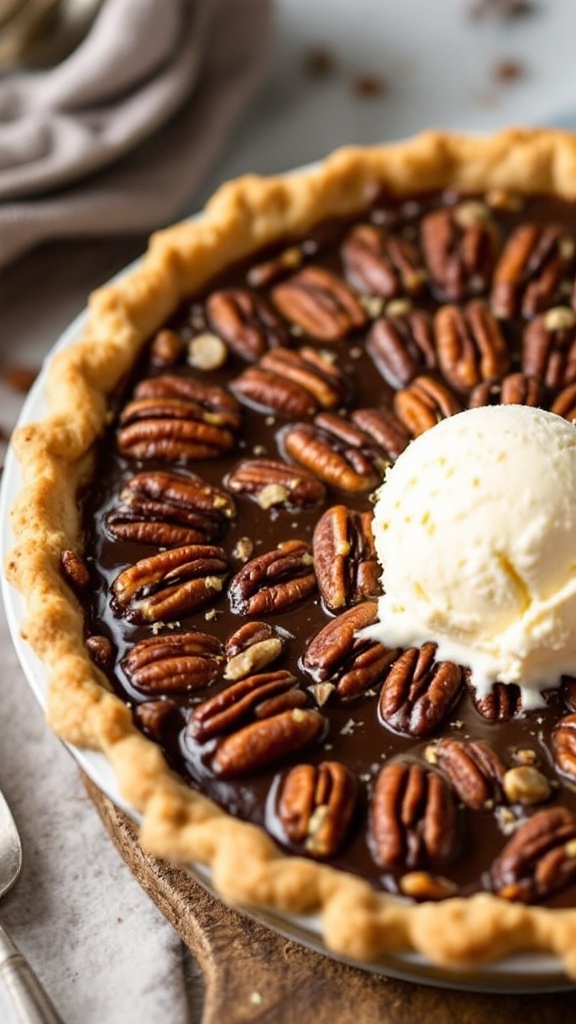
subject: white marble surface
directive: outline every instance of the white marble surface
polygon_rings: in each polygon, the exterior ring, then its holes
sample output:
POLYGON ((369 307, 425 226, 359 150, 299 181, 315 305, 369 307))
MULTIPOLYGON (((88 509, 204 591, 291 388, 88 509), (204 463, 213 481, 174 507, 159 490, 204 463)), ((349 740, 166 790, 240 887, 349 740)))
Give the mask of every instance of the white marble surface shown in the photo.
MULTIPOLYGON (((429 126, 484 132, 511 123, 570 122, 576 109, 576 80, 572 74, 576 4, 538 0, 534 16, 504 24, 490 20, 472 22, 466 18, 467 0, 353 0, 277 0, 274 50, 267 83, 231 137, 225 153, 183 213, 193 212, 221 181, 245 171, 272 172, 313 160, 340 144, 373 142, 400 137, 429 126), (302 56, 314 46, 329 47, 337 63, 333 76, 315 80, 302 74, 302 56), (389 84, 384 95, 360 98, 351 86, 360 73, 382 74, 389 84), (519 60, 526 73, 517 82, 496 84, 490 69, 501 60, 519 60)), ((24 835, 26 865, 22 882, 0 910, 42 976, 68 1024, 133 1024, 134 993, 145 997, 145 1024, 179 1024, 199 1018, 185 1003, 182 949, 177 937, 140 890, 113 850, 84 794, 72 759, 45 728, 1 625, 0 774, 24 835), (129 923, 137 922, 141 941, 135 945, 129 923), (48 792, 47 776, 58 781, 48 792), (161 996, 164 978, 169 1001, 161 996)), ((94 288, 143 250, 144 238, 133 237, 56 243, 44 246, 3 271, 0 281, 0 365, 38 365, 94 288)), ((0 424, 12 427, 22 399, 0 383, 0 424)))

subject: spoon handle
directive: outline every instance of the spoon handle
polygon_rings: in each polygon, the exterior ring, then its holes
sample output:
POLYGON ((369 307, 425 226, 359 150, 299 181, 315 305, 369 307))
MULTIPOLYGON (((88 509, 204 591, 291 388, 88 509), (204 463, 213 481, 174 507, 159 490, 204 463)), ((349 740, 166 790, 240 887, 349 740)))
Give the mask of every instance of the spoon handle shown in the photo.
POLYGON ((62 1020, 27 961, 0 924, 0 1021, 4 1024, 63 1024, 62 1020))

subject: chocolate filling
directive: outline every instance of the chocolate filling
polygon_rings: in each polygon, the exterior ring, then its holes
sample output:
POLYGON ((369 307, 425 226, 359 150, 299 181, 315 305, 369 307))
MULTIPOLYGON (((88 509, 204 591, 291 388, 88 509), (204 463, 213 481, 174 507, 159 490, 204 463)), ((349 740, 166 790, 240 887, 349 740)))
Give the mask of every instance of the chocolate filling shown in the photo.
MULTIPOLYGON (((385 465, 429 422, 475 403, 528 401, 572 417, 576 332, 572 315, 576 206, 553 197, 460 196, 447 192, 398 201, 379 195, 359 219, 323 224, 305 239, 291 239, 228 271, 185 305, 145 350, 133 374, 113 400, 116 417, 99 448, 93 482, 82 498, 89 591, 84 590, 88 647, 145 732, 160 744, 171 767, 233 815, 264 826, 286 850, 327 857, 334 866, 362 875, 376 887, 417 898, 487 890, 561 907, 575 904, 576 782, 560 769, 551 734, 572 709, 570 682, 545 696, 543 709, 523 714, 514 688, 500 688, 500 710, 478 708, 463 671, 457 668, 451 697, 423 731, 410 716, 412 697, 400 699, 400 716, 386 715, 380 695, 401 654, 392 651, 367 688, 352 698, 340 693, 330 668, 309 670, 306 647, 334 617, 377 596, 377 573, 361 513, 371 513, 371 496, 385 465), (240 683, 224 677, 224 656, 218 643, 186 657, 176 643, 174 661, 163 662, 152 680, 127 656, 141 640, 169 638, 196 631, 225 643, 246 622, 266 622, 281 654, 247 675, 276 674, 271 687, 226 725, 206 734, 199 706, 240 683), (438 754, 437 740, 480 741, 499 755, 504 769, 535 767, 551 786, 543 800, 531 791, 527 804, 508 794, 503 776, 479 769, 492 795, 475 807, 462 798, 461 761, 454 768, 438 754), (197 401, 175 412, 174 393, 136 398, 137 408, 127 415, 138 381, 168 377, 224 389, 239 400, 239 430, 233 412, 210 409, 202 424, 217 425, 209 458, 183 446, 180 424, 197 424, 197 401), (197 476, 234 500, 235 514, 194 509, 194 533, 171 544, 157 526, 167 516, 164 491, 159 512, 150 488, 165 473, 197 476), (114 583, 128 566, 187 546, 205 549, 171 561, 175 591, 194 577, 199 602, 190 611, 158 614, 142 605, 169 585, 142 572, 136 595, 114 583), (337 761, 349 770, 343 790, 334 771, 309 773, 303 831, 287 823, 296 798, 287 795, 288 812, 279 810, 289 769, 337 761), (223 740, 260 721, 266 752, 231 774, 217 765, 223 740), (541 813, 544 836, 529 864, 494 867, 494 861, 526 821, 541 813), (304 349, 329 358, 319 367, 306 351, 295 375, 313 373, 327 407, 313 398, 301 408, 282 389, 292 371, 283 354, 304 349), (357 484, 344 491, 319 470, 319 450, 297 462, 314 429, 332 456, 347 454, 357 484), (212 335, 225 341, 225 364, 203 371, 186 362, 190 340, 206 335, 219 362, 212 335), (293 548, 265 569, 260 556, 296 539, 311 545, 319 518, 334 505, 340 510, 314 545, 318 590, 308 547, 293 548), (257 464, 256 497, 237 470, 247 460, 279 460, 291 466, 288 490, 266 463, 257 464), (307 845, 332 793, 328 854, 307 845), (388 445, 357 411, 395 412, 388 445), (375 797, 376 781, 384 765, 403 766, 387 795, 375 797), (119 495, 136 474, 145 474, 146 495, 138 502, 119 495), (281 731, 273 739, 270 724, 283 714, 297 723, 298 743, 281 731), (391 835, 389 814, 396 815, 398 847, 394 854, 382 853, 378 837, 391 835), (455 327, 441 328, 434 314, 443 306, 455 307, 455 327), (498 316, 487 327, 473 318, 477 302, 498 316), (426 871, 423 890, 401 881, 413 871, 426 871), (303 500, 289 489, 304 464, 303 500), (410 804, 405 778, 425 787, 410 804), (443 779, 440 803, 434 803, 430 777, 443 779), (333 432, 339 424, 365 433, 347 439, 333 432), (547 814, 559 806, 571 813, 558 824, 547 814), (158 430, 165 422, 171 449, 160 447, 158 430), (543 858, 557 853, 559 862, 546 875, 543 858), (213 550, 207 563, 206 545, 224 552, 224 571, 213 550), (346 534, 350 551, 342 557, 336 541, 346 534), (236 576, 245 565, 256 566, 248 581, 236 576), (452 835, 446 850, 431 833, 452 835), (147 534, 135 532, 134 521, 148 523, 147 534), (187 665, 192 681, 177 682, 187 665), (286 599, 287 580, 298 599, 286 599), (262 599, 264 587, 279 588, 262 599)), ((171 523, 182 527, 181 510, 171 505, 171 523)))

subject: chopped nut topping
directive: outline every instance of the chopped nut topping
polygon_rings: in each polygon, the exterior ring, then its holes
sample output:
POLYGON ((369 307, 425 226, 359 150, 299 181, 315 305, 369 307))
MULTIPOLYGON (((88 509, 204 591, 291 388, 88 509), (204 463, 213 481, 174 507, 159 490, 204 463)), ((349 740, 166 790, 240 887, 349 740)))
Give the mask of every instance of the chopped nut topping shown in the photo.
POLYGON ((228 349, 224 341, 215 334, 205 332, 194 337, 188 344, 188 363, 195 368, 205 371, 219 369, 226 363, 228 356, 228 349))
POLYGON ((542 802, 548 799, 551 794, 551 788, 548 779, 537 769, 529 765, 523 765, 509 769, 504 776, 503 785, 506 795, 512 803, 519 803, 523 805, 530 805, 542 802))

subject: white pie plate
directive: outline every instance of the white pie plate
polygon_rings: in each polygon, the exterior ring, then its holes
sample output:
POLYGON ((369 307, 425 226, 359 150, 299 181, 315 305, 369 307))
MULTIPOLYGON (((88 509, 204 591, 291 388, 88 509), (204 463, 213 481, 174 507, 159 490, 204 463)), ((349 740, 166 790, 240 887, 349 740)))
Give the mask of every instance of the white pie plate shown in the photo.
MULTIPOLYGON (((360 963, 349 960, 354 966, 392 978, 442 987, 472 991, 530 994, 576 989, 576 982, 567 977, 558 958, 552 955, 532 953, 511 956, 469 972, 446 970, 431 964, 419 953, 401 952, 383 957, 375 962, 360 963)), ((44 665, 21 636, 20 628, 25 612, 23 597, 8 582, 2 572, 2 592, 8 624, 20 663, 30 687, 41 706, 45 709, 47 696, 47 673, 44 665)), ((319 918, 273 913, 259 910, 249 914, 275 931, 317 951, 338 960, 323 944, 319 918)), ((43 418, 49 413, 44 389, 47 367, 54 354, 79 339, 85 326, 87 315, 86 310, 74 319, 48 354, 43 367, 22 408, 18 423, 18 427, 43 418)), ((66 745, 80 767, 108 798, 133 819, 137 820, 138 814, 123 798, 111 769, 103 754, 66 745)), ((10 445, 6 454, 0 498, 0 556, 3 563, 14 541, 10 525, 9 511, 22 485, 20 466, 10 445)), ((210 890, 210 878, 207 869, 200 865, 194 867, 194 876, 210 890)), ((122 271, 119 277, 132 271, 138 265, 138 260, 122 271)))

